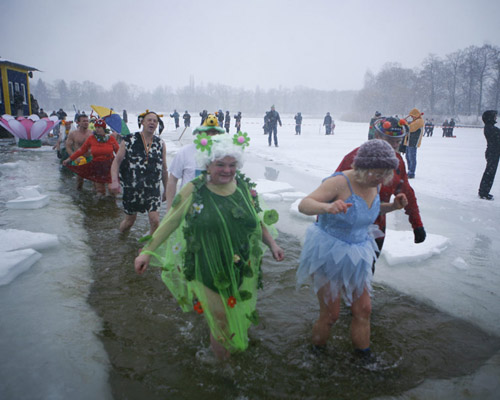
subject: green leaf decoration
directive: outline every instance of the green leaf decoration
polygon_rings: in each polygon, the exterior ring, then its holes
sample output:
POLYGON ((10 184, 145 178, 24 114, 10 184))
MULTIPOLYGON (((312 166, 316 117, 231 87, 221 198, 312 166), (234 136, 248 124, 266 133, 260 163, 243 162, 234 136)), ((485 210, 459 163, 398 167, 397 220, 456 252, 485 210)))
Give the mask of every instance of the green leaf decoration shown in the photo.
POLYGON ((179 298, 178 301, 181 306, 189 306, 190 304, 187 297, 183 296, 179 298))
POLYGON ((216 277, 214 277, 214 284, 219 290, 223 290, 228 288, 231 284, 231 283, 225 274, 222 271, 218 273, 216 277))
POLYGON ((243 267, 242 272, 243 276, 249 278, 253 277, 254 274, 252 268, 247 264, 246 263, 243 267))
POLYGON ((268 210, 264 212, 263 220, 266 225, 271 225, 276 223, 279 219, 279 215, 277 211, 273 209, 272 210, 268 210))
POLYGON ((238 219, 244 217, 245 213, 244 209, 242 207, 236 206, 238 207, 235 207, 231 210, 234 217, 238 219))
POLYGON ((244 301, 248 300, 252 298, 252 293, 248 291, 244 290, 243 290, 239 292, 241 300, 244 301))
POLYGON ((148 235, 144 236, 137 241, 140 243, 141 243, 149 241, 152 239, 152 235, 148 235))
POLYGON ((257 310, 255 310, 250 314, 246 314, 247 319, 254 325, 258 325, 259 321, 259 316, 257 310))

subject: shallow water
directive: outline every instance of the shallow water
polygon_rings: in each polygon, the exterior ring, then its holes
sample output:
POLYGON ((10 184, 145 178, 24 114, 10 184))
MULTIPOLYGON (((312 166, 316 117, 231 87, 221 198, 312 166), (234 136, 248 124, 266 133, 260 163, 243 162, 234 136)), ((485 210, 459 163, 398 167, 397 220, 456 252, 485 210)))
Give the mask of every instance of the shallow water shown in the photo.
MULTIPOLYGON (((311 288, 295 289, 295 273, 301 248, 298 236, 282 232, 278 240, 286 253, 286 262, 276 263, 267 252, 263 263, 264 289, 260 291, 258 305, 260 324, 250 329, 250 346, 246 352, 234 355, 227 364, 215 360, 209 348, 208 329, 200 315, 182 312, 160 279, 158 270, 151 269, 142 277, 133 272, 133 260, 140 247, 137 241, 148 229, 147 218, 142 216, 129 234, 123 236, 116 230, 123 215, 119 205, 110 199, 96 200, 88 184, 81 193, 74 192, 74 178, 60 175, 54 167, 53 153, 36 153, 39 164, 52 170, 58 191, 72 203, 74 229, 85 231, 85 246, 79 247, 77 255, 89 257, 88 278, 78 289, 100 319, 100 323, 87 324, 86 319, 76 322, 83 332, 94 333, 102 344, 109 360, 109 382, 114 399, 188 399, 202 397, 208 399, 265 399, 269 398, 316 399, 349 399, 399 395, 428 379, 449 379, 473 373, 500 349, 500 340, 471 324, 439 311, 429 305, 381 285, 375 285, 373 298, 372 339, 373 360, 367 364, 353 357, 349 333, 350 312, 344 308, 325 351, 314 351, 310 344, 310 331, 318 310, 317 302, 311 288)), ((57 339, 77 346, 78 336, 61 325, 57 339)), ((29 357, 17 357, 16 369, 35 374, 29 357)), ((0 288, 1 299, 14 302, 18 295, 12 288, 0 288)), ((57 285, 74 293, 74 277, 59 278, 57 285)), ((24 339, 28 342, 38 340, 40 333, 32 326, 28 326, 24 339)), ((1 350, 22 345, 10 337, 2 335, 1 350)), ((20 376, 11 386, 10 394, 24 393, 20 376)), ((59 267, 74 267, 75 260, 62 256, 59 267)), ((2 324, 15 324, 17 316, 3 314, 2 324)), ((76 363, 90 364, 93 360, 80 354, 81 359, 74 357, 76 363)), ((53 385, 57 377, 45 377, 47 386, 53 385)), ((28 279, 34 271, 30 270, 18 279, 28 279)), ((43 215, 44 219, 55 218, 48 210, 43 215)), ((44 294, 44 288, 34 286, 37 293, 44 294)), ((2 186, 2 197, 6 191, 12 189, 2 186)), ((51 271, 36 271, 45 275, 51 271)), ((3 156, 3 160, 16 158, 3 156)), ((474 257, 482 257, 479 251, 474 257)))
POLYGON ((372 336, 373 362, 365 364, 353 356, 349 333, 350 314, 348 309, 344 309, 340 320, 334 328, 326 351, 317 353, 310 345, 310 331, 318 309, 316 299, 310 289, 295 290, 295 273, 300 252, 300 242, 291 235, 281 234, 279 242, 287 254, 287 262, 277 264, 267 253, 263 264, 265 288, 259 293, 258 308, 262 322, 250 331, 250 347, 245 353, 234 355, 227 364, 215 360, 209 348, 208 330, 202 318, 194 313, 183 313, 162 283, 157 270, 151 270, 144 276, 136 276, 131 265, 139 247, 136 241, 147 228, 145 224, 127 236, 117 237, 116 228, 121 216, 108 218, 113 206, 108 204, 100 208, 91 207, 84 211, 84 223, 89 234, 89 244, 96 254, 93 264, 94 282, 88 299, 103 321, 103 330, 100 334, 112 366, 110 380, 115 398, 127 399, 176 397, 189 399, 199 395, 209 399, 232 398, 346 398, 371 398, 375 396, 399 394, 419 384, 425 379, 446 379, 472 373, 500 348, 500 341, 468 323, 448 316, 427 305, 384 287, 376 286, 373 298, 372 336))

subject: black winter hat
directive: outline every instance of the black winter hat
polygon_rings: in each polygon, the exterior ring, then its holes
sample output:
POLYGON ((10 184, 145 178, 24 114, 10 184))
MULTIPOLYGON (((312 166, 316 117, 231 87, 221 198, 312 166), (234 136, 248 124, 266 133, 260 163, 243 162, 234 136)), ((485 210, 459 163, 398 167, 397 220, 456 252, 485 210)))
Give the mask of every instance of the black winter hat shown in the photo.
POLYGON ((482 119, 485 124, 495 124, 496 117, 498 113, 498 111, 496 110, 486 110, 482 115, 482 119))

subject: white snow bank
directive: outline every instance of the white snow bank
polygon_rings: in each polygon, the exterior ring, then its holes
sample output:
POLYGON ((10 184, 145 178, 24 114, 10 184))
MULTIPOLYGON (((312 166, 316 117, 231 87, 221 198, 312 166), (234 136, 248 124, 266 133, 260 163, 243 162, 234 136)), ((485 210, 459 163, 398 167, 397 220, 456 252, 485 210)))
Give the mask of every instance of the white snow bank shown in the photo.
POLYGON ((286 182, 281 182, 262 179, 255 180, 257 192, 261 194, 266 193, 277 193, 284 192, 293 191, 293 186, 286 182))
POLYGON ((414 263, 423 261, 437 254, 439 254, 449 246, 449 239, 440 235, 429 233, 428 232, 424 243, 414 244, 414 235, 412 231, 396 231, 387 229, 382 254, 388 264, 392 266, 403 263, 414 263))

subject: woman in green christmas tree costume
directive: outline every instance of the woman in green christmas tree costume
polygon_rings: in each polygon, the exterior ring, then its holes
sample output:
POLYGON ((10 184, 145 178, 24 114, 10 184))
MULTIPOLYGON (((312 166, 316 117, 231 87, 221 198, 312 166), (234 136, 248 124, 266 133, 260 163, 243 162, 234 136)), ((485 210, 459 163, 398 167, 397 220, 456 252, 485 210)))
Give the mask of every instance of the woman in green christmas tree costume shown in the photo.
POLYGON ((210 328, 212 349, 218 358, 225 359, 233 352, 245 350, 248 345, 248 328, 259 321, 256 309, 257 291, 260 284, 262 255, 266 244, 270 249, 275 260, 282 261, 285 253, 276 243, 268 227, 279 220, 276 210, 261 211, 254 184, 237 170, 242 167, 243 151, 250 140, 244 132, 233 135, 222 135, 211 137, 203 133, 196 138, 198 165, 206 167, 206 171, 182 188, 175 198, 171 208, 156 231, 135 261, 135 271, 141 275, 150 264, 161 267, 163 280, 184 311, 194 310, 204 316, 210 328))

